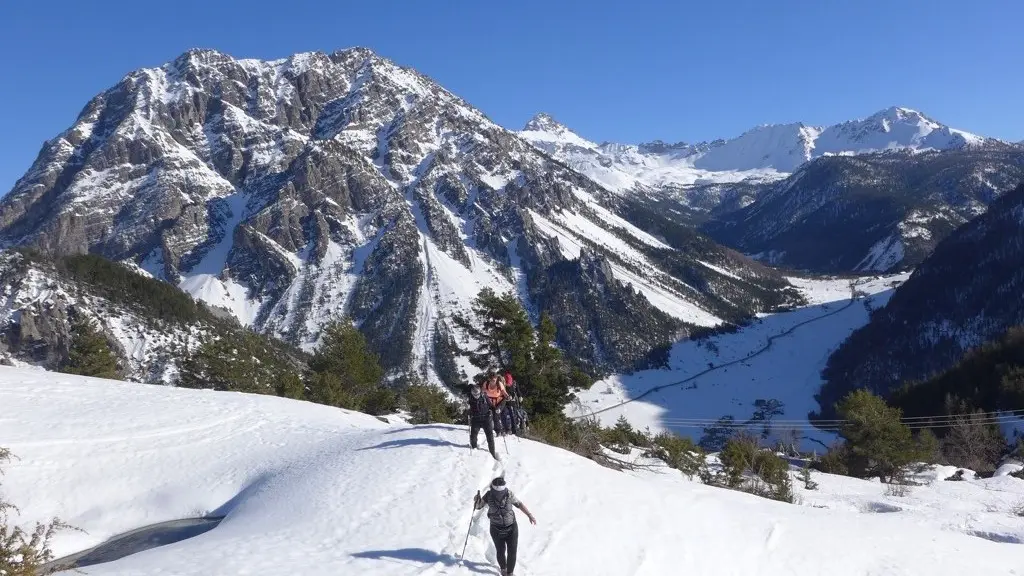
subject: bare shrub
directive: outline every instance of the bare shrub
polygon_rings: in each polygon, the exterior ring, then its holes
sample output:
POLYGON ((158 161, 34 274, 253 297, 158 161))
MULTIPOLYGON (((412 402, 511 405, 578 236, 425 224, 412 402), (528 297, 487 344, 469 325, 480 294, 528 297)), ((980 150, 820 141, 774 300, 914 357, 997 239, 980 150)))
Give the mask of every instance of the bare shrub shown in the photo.
MULTIPOLYGON (((32 529, 27 531, 18 526, 14 526, 9 523, 9 511, 18 511, 18 507, 0 497, 0 576, 39 576, 50 573, 50 569, 44 571, 41 567, 54 559, 50 546, 53 538, 60 530, 73 528, 56 518, 45 524, 39 523, 32 529)), ((12 456, 8 449, 0 447, 0 464, 8 462, 12 456)))

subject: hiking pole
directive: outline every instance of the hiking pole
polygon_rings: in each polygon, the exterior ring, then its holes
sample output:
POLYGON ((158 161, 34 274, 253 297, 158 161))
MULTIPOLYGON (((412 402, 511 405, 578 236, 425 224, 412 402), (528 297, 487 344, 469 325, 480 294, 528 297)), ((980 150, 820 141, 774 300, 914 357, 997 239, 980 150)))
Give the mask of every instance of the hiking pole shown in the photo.
MULTIPOLYGON (((464 544, 464 548, 460 557, 459 562, 460 566, 463 563, 465 554, 466 547, 468 546, 468 541, 472 528, 473 523, 475 519, 476 509, 475 501, 477 501, 475 498, 474 503, 474 508, 471 515, 469 526, 464 544)), ((475 497, 478 499, 480 496, 480 492, 479 489, 475 497)))

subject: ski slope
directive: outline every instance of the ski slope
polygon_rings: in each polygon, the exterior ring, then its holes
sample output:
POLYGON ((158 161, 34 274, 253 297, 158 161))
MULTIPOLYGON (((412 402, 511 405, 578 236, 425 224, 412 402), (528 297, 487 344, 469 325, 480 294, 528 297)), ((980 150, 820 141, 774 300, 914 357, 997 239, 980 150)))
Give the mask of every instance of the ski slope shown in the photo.
MULTIPOLYGON (((199 536, 80 570, 86 575, 188 575, 295 574, 454 575, 497 574, 484 517, 473 523, 463 566, 457 563, 470 526, 472 495, 502 470, 485 451, 469 452, 465 426, 412 426, 309 403, 272 397, 114 382, 3 366, 0 370, 0 439, 19 458, 8 465, 2 488, 6 497, 21 507, 15 522, 27 523, 57 515, 86 532, 62 532, 54 546, 59 556, 90 547, 120 533, 158 522, 207 514, 226 515, 217 527, 199 536)), ((856 480, 863 495, 833 496, 835 486, 815 493, 815 503, 835 504, 832 509, 782 503, 690 482, 675 472, 617 472, 548 445, 510 440, 503 470, 511 489, 532 509, 539 523, 533 527, 520 516, 519 575, 799 575, 1021 574, 1021 520, 995 521, 1011 501, 1024 499, 1024 483, 1008 477, 960 483, 959 506, 947 515, 942 500, 924 513, 895 506, 847 506, 848 502, 884 500, 880 484, 856 480), (963 514, 971 513, 972 525, 963 527, 963 514)))
POLYGON ((625 375, 614 375, 577 394, 578 401, 566 408, 566 414, 576 417, 595 415, 605 426, 611 426, 622 415, 639 429, 650 428, 653 433, 668 430, 697 439, 703 434, 703 428, 722 416, 731 415, 739 422, 747 420, 755 411, 754 401, 774 399, 783 403, 783 413, 777 416, 778 420, 801 420, 802 445, 806 449, 821 448, 814 440, 828 444, 834 439, 832 435, 806 426, 806 414, 819 408, 814 398, 821 385, 820 373, 828 357, 853 331, 868 321, 868 306, 875 309, 885 305, 895 286, 909 278, 909 272, 891 276, 867 277, 854 281, 858 296, 851 302, 851 279, 789 279, 805 296, 810 305, 793 311, 761 316, 758 321, 732 334, 723 334, 702 341, 688 340, 677 343, 672 349, 668 369, 647 370, 625 375))

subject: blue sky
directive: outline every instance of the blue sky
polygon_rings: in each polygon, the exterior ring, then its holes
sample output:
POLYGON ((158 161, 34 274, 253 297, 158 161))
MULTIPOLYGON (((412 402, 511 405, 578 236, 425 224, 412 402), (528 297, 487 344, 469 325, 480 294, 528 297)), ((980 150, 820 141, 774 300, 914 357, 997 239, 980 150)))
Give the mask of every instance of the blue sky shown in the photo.
POLYGON ((721 0, 698 2, 631 0, 401 1, 395 0, 269 1, 179 0, 173 1, 5 1, 0 9, 0 53, 5 55, 0 103, 0 194, 6 193, 31 164, 44 141, 69 126, 89 99, 135 68, 160 65, 191 47, 215 48, 237 57, 280 58, 295 52, 364 46, 432 77, 506 127, 518 128, 539 110, 547 112, 589 139, 637 143, 654 139, 695 141, 733 136, 757 124, 799 121, 821 125, 864 116, 891 105, 912 107, 957 128, 1016 141, 1024 138, 1024 2, 983 0, 721 0))

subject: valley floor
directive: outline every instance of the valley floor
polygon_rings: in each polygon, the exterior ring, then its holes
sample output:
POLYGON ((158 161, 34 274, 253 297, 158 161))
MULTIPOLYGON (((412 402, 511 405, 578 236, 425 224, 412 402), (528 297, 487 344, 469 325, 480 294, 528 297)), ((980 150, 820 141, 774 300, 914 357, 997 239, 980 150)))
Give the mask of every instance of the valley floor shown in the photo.
POLYGON ((1024 519, 1011 516, 1011 505, 1024 500, 1024 482, 1008 477, 920 486, 903 498, 887 497, 880 483, 816 475, 822 489, 810 493, 796 488, 805 505, 786 504, 688 481, 675 471, 616 472, 556 448, 515 438, 497 444, 506 464, 498 466, 485 451, 469 451, 465 426, 412 426, 318 405, 272 397, 112 382, 25 369, 0 367, 0 442, 18 457, 5 468, 3 496, 20 506, 19 524, 58 516, 86 532, 63 532, 55 543, 58 556, 91 547, 116 534, 156 522, 212 514, 227 516, 217 527, 196 537, 81 570, 89 575, 294 574, 454 575, 497 574, 484 517, 473 522, 464 566, 457 565, 470 523, 472 495, 500 472, 537 517, 536 527, 520 516, 520 575, 767 575, 800 574, 861 575, 1022 574, 1024 519))
MULTIPOLYGON (((732 415, 738 423, 746 420, 755 412, 754 402, 759 399, 781 401, 782 411, 775 421, 787 421, 804 436, 803 446, 807 449, 822 448, 815 440, 828 444, 834 439, 833 435, 809 427, 806 418, 808 412, 819 409, 814 397, 821 385, 820 373, 829 355, 856 329, 868 321, 868 309, 884 307, 895 287, 910 277, 908 273, 890 276, 826 280, 790 278, 810 303, 806 306, 792 311, 761 316, 756 322, 732 334, 722 334, 702 341, 690 340, 679 342, 672 349, 668 368, 612 376, 577 394, 578 401, 566 408, 566 414, 578 417, 594 415, 605 425, 610 426, 622 415, 639 429, 649 428, 654 433, 667 430, 699 440, 704 428, 723 416, 732 415), (851 281, 858 295, 851 301, 851 281)), ((780 432, 786 427, 781 424, 775 428, 780 432)))

